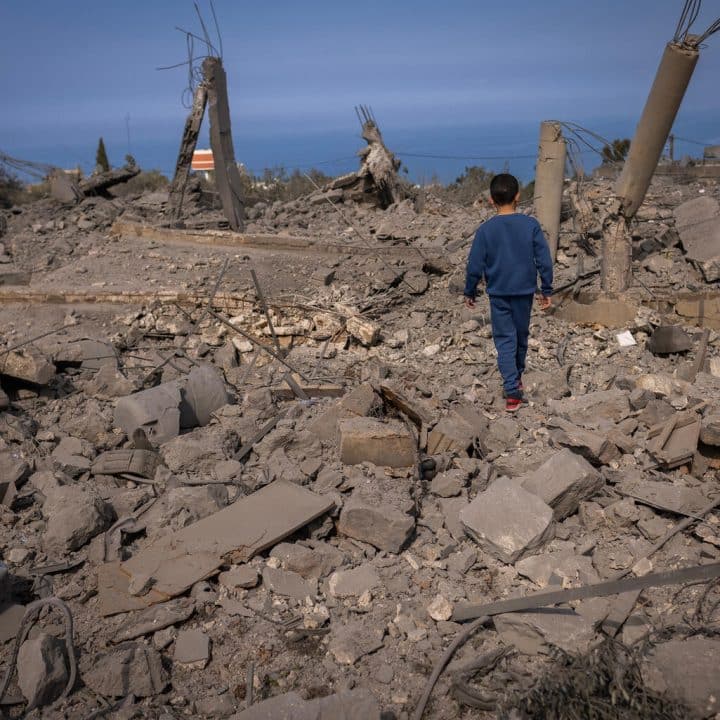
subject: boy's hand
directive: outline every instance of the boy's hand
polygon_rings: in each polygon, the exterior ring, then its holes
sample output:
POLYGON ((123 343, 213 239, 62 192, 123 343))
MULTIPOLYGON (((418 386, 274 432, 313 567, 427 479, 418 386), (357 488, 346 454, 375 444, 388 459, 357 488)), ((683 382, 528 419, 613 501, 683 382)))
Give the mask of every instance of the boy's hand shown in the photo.
POLYGON ((552 301, 550 296, 546 296, 540 295, 538 298, 538 304, 541 311, 545 311, 549 309, 552 305, 552 301))
POLYGON ((466 308, 470 309, 474 309, 476 305, 476 303, 475 299, 468 296, 464 296, 464 303, 466 308))

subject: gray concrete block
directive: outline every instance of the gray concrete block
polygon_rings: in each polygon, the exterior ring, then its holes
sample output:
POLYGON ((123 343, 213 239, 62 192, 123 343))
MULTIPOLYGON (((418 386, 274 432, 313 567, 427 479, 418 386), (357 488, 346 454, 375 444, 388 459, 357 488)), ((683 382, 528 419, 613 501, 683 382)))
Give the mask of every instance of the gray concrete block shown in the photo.
POLYGON ((500 477, 486 491, 479 493, 471 503, 460 512, 460 519, 467 531, 485 551, 506 563, 513 563, 525 554, 541 546, 553 537, 553 510, 537 496, 522 488, 518 481, 500 477))
POLYGON ((589 499, 603 487, 604 479, 584 458, 568 449, 557 453, 531 474, 518 479, 524 489, 540 498, 553 509, 554 519, 560 520, 577 511, 581 501, 589 499))

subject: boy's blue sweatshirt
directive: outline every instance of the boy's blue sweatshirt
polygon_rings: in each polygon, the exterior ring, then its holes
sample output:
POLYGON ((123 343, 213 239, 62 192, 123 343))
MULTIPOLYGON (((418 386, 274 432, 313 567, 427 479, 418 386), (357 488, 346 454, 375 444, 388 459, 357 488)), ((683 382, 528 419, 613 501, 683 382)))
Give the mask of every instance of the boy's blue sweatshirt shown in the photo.
POLYGON ((548 296, 552 295, 553 265, 548 245, 538 221, 531 217, 517 213, 506 215, 497 215, 483 223, 477 230, 468 259, 465 296, 475 298, 479 281, 485 277, 488 295, 510 296, 535 294, 537 287, 537 276, 540 275, 542 295, 548 296))

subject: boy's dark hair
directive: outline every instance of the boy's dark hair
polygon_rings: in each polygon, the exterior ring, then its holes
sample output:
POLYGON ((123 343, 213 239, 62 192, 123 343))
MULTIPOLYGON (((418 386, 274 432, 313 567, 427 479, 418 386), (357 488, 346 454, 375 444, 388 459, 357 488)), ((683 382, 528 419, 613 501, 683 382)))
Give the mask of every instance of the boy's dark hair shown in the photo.
POLYGON ((493 202, 499 206, 506 206, 511 204, 519 192, 519 185, 518 181, 513 175, 506 173, 502 173, 493 177, 490 184, 490 192, 493 202))

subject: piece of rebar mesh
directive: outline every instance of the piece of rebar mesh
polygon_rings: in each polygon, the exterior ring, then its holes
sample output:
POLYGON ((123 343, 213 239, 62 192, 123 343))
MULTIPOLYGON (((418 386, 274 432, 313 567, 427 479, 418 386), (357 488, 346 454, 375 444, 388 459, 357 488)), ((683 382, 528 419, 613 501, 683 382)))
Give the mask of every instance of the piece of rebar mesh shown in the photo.
POLYGON ((686 720, 693 715, 688 708, 648 688, 643 681, 637 655, 616 640, 609 638, 585 655, 573 656, 555 648, 553 666, 529 688, 519 690, 507 696, 498 708, 497 717, 502 720, 604 720, 686 720))

